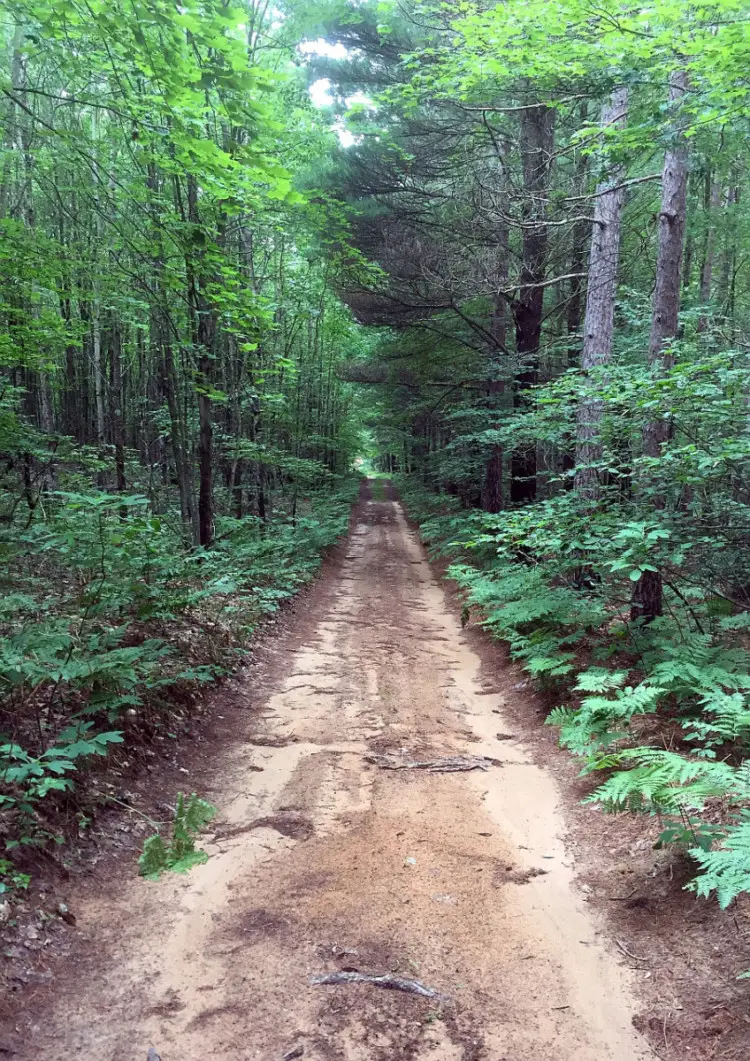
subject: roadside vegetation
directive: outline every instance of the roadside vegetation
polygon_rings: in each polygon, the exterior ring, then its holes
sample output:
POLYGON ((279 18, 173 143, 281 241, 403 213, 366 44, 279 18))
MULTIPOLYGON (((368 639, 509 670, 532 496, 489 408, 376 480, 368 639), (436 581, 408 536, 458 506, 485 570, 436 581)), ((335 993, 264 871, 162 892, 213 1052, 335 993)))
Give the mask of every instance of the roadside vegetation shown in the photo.
POLYGON ((348 55, 319 62, 341 97, 359 90, 365 100, 349 123, 361 139, 331 171, 330 184, 358 208, 354 240, 384 270, 349 296, 360 318, 375 328, 380 342, 356 372, 369 393, 382 470, 396 474, 403 497, 432 549, 453 561, 448 573, 465 592, 465 618, 475 617, 503 642, 555 705, 548 720, 591 781, 591 797, 604 811, 652 814, 654 843, 675 845, 693 859, 695 891, 727 905, 750 888, 750 527, 748 399, 750 276, 748 269, 747 142, 750 94, 744 68, 750 49, 750 31, 742 3, 724 0, 694 8, 666 0, 644 7, 510 1, 502 4, 351 5, 333 10, 325 35, 346 45, 348 55))
POLYGON ((288 57, 296 39, 291 24, 268 44, 275 15, 258 5, 189 4, 178 7, 156 1, 138 5, 10 3, 2 15, 0 98, 0 581, 0 889, 21 887, 55 844, 87 827, 107 785, 90 786, 108 765, 143 756, 152 741, 175 741, 201 690, 241 663, 254 630, 313 577, 323 552, 345 532, 359 480, 351 471, 361 436, 350 384, 341 381, 339 367, 363 347, 362 331, 332 287, 350 257, 344 212, 334 199, 315 189, 309 162, 331 150, 335 137, 309 100, 305 73, 288 57))
MULTIPOLYGON (((656 843, 678 845, 695 863, 694 889, 726 906, 750 887, 750 512, 748 157, 750 23, 742 0, 688 6, 668 0, 637 8, 612 0, 594 8, 577 0, 447 4, 304 0, 292 3, 29 3, 13 0, 4 10, 0 91, 0 803, 5 887, 25 883, 26 855, 61 837, 60 822, 85 820, 84 782, 124 745, 169 735, 200 689, 240 663, 253 630, 313 576, 322 554, 345 530, 363 456, 381 473, 395 476, 428 544, 450 558, 468 610, 501 639, 556 705, 548 718, 592 782, 591 798, 605 810, 650 813, 656 843)), ((149 867, 182 860, 165 848, 149 867)))

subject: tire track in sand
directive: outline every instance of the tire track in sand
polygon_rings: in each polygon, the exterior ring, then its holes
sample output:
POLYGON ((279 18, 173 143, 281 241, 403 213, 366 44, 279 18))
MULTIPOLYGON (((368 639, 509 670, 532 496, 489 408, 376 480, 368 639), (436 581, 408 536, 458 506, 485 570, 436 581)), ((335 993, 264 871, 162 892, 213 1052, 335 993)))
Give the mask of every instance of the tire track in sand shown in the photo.
POLYGON ((152 1043, 165 1061, 275 1061, 300 1045, 306 1061, 631 1061, 652 1056, 630 1023, 634 1007, 627 975, 575 891, 554 782, 507 734, 502 697, 481 687, 479 660, 466 643, 398 503, 368 501, 338 572, 334 573, 311 638, 289 654, 284 677, 262 704, 261 732, 240 733, 229 757, 216 764, 220 821, 206 847, 212 857, 184 878, 169 876, 154 884, 131 878, 112 894, 85 904, 78 920, 97 942, 97 955, 29 1035, 24 1061, 72 1061, 86 1056, 107 1061, 142 1061, 152 1043), (440 774, 383 770, 364 758, 372 751, 419 758, 471 754, 503 761, 485 772, 440 774), (449 999, 444 1003, 369 985, 312 986, 310 976, 340 969, 417 978, 449 999))

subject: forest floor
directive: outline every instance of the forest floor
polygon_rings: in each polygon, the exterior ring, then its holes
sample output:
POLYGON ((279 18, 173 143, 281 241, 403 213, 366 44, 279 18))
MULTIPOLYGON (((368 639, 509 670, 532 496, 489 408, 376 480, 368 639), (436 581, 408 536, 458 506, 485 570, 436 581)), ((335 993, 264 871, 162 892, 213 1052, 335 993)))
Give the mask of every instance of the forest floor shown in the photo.
POLYGON ((58 922, 48 948, 34 952, 39 970, 6 1011, 0 1053, 17 1061, 144 1061, 152 1045, 164 1061, 407 1061, 635 1061, 651 1057, 730 1058, 747 1038, 733 981, 712 965, 712 951, 735 945, 721 936, 714 912, 689 929, 704 948, 696 967, 664 950, 696 900, 685 897, 666 862, 654 876, 654 853, 638 831, 610 843, 591 810, 577 811, 578 791, 563 799, 549 761, 553 737, 530 741, 517 721, 531 694, 481 633, 461 628, 457 608, 438 583, 396 499, 362 499, 351 533, 283 631, 264 645, 262 665, 217 691, 203 741, 182 759, 182 785, 214 801, 220 814, 201 840, 210 860, 184 876, 166 874, 156 883, 137 878, 133 854, 106 857, 64 895, 78 921, 75 928, 58 922), (344 973, 389 974, 407 988, 416 981, 437 992, 434 997, 363 983, 313 984, 314 975, 344 973), (406 765, 455 757, 483 769, 442 773, 406 765), (662 921, 640 896, 646 885, 670 890, 662 921), (597 896, 618 909, 607 919, 597 909, 597 896))

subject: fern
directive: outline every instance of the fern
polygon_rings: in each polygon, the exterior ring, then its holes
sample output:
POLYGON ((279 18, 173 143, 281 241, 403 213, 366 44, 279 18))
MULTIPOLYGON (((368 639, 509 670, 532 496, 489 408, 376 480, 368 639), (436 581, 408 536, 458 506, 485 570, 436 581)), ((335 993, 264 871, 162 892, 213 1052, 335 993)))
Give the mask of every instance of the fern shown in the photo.
POLYGON ((728 829, 721 847, 716 850, 706 851, 696 847, 690 851, 691 855, 701 867, 702 873, 687 886, 701 897, 709 897, 714 891, 722 909, 726 908, 741 892, 750 892, 750 811, 746 810, 741 813, 739 824, 728 829))
MULTIPOLYGON (((684 535, 680 521, 635 510, 612 494, 594 513, 581 507, 573 491, 561 491, 553 498, 492 515, 441 509, 442 498, 428 501, 423 490, 419 502, 429 520, 429 534, 433 547, 448 543, 448 552, 460 558, 448 571, 465 592, 467 607, 476 607, 486 628, 509 646, 511 653, 536 680, 552 682, 572 675, 580 706, 561 704, 550 713, 547 723, 558 728, 560 743, 584 761, 583 773, 606 771, 606 777, 588 799, 606 811, 644 812, 661 818, 658 845, 675 844, 691 852, 701 872, 693 886, 698 895, 716 894, 723 907, 742 891, 750 891, 750 809, 750 760, 738 768, 734 765, 750 744, 750 654, 734 633, 750 628, 750 610, 734 616, 732 603, 717 596, 719 562, 713 538, 684 535), (647 569, 664 573, 665 614, 648 624, 630 622, 625 613, 633 586, 647 569), (662 732, 660 713, 676 748, 634 746, 634 732, 662 732), (717 799, 730 814, 730 825, 715 820, 717 799), (635 719, 653 716, 647 727, 634 726, 635 719)), ((746 585, 747 557, 729 551, 724 558, 732 585, 746 585)), ((745 525, 748 510, 722 494, 722 518, 745 525)), ((703 480, 693 479, 695 452, 670 446, 669 454, 684 462, 689 482, 703 480)), ((636 402, 643 400, 628 373, 620 380, 636 402)), ((610 403, 623 403, 617 387, 609 395, 610 403)), ((479 440, 472 424, 462 439, 479 440)), ((454 447, 450 456, 456 467, 461 448, 454 447)))
MULTIPOLYGON (((688 720, 685 725, 686 737, 700 743, 704 749, 710 749, 726 743, 739 741, 745 744, 750 743, 750 708, 745 695, 741 692, 727 693, 719 691, 704 697, 701 702, 704 714, 699 718, 688 720)), ((707 754, 716 754, 710 750, 707 754)))
POLYGON ((601 668, 590 668, 578 674, 576 685, 576 689, 581 691, 602 693, 621 688, 627 679, 628 672, 623 670, 614 672, 601 668))
POLYGON ((641 747, 629 749, 601 757, 595 764, 595 769, 610 769, 631 764, 629 769, 619 770, 587 798, 586 802, 600 803, 606 811, 614 812, 628 810, 656 813, 677 813, 688 810, 701 810, 709 798, 724 797, 737 791, 737 773, 729 764, 696 759, 661 749, 641 747))
POLYGON ((147 838, 144 844, 143 851, 138 860, 140 874, 150 880, 157 880, 162 872, 168 865, 168 849, 161 836, 157 833, 147 838))
POLYGON ((186 801, 182 793, 178 793, 171 840, 168 846, 159 834, 152 835, 145 841, 143 851, 138 861, 140 874, 150 880, 156 880, 166 870, 183 873, 198 864, 204 863, 208 857, 207 852, 195 849, 195 841, 198 834, 216 814, 216 808, 193 793, 186 801))
POLYGON ((580 709, 557 713, 553 712, 547 720, 547 724, 560 726, 560 743, 577 755, 587 757, 590 761, 590 768, 595 768, 601 749, 626 736, 629 723, 634 716, 652 712, 664 690, 644 683, 638 686, 621 689, 614 687, 621 680, 618 674, 612 675, 608 683, 600 673, 596 678, 590 677, 588 683, 609 684, 613 696, 590 696, 583 699, 580 709))

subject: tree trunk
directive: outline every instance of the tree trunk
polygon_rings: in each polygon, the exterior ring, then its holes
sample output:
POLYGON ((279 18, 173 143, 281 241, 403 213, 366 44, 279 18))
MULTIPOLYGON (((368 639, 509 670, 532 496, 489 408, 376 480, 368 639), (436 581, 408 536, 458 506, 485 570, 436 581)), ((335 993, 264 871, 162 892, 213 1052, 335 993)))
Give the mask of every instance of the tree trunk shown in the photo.
MULTIPOLYGON (((506 358, 507 330, 506 324, 507 316, 505 295, 498 293, 495 298, 490 328, 492 339, 492 346, 489 352, 490 377, 488 381, 488 405, 491 418, 497 413, 497 408, 505 389, 505 380, 500 378, 502 370, 500 360, 506 358)), ((481 488, 481 506, 483 510, 492 513, 499 513, 503 507, 503 475, 504 455, 501 445, 493 445, 485 465, 483 482, 481 488)), ((498 282, 500 290, 506 288, 508 273, 509 237, 507 225, 502 225, 499 231, 498 282)))
MULTIPOLYGON (((665 154, 659 227, 658 251, 651 331, 648 354, 650 367, 655 374, 663 374, 671 369, 674 357, 668 346, 678 332, 688 173, 686 141, 680 127, 679 108, 688 84, 687 71, 681 68, 673 72, 670 78, 669 101, 675 113, 674 142, 665 154)), ((644 571, 635 586, 630 617, 648 622, 662 614, 662 575, 657 571, 644 571)), ((669 433, 669 425, 664 418, 646 422, 643 431, 643 452, 647 457, 658 458, 669 433)), ((656 510, 664 509, 665 499, 659 494, 652 500, 656 510)))
MULTIPOLYGON (((592 236, 589 263, 581 370, 585 374, 611 361, 614 326, 614 313, 618 273, 622 214, 625 198, 625 188, 621 186, 624 174, 623 167, 618 165, 606 180, 599 183, 596 190, 592 236)), ((602 451, 600 435, 603 407, 601 399, 593 396, 583 398, 578 405, 576 425, 575 488, 579 495, 593 502, 598 498, 600 485, 597 464, 600 460, 602 451)), ((628 88, 623 86, 616 89, 602 111, 601 123, 605 128, 614 125, 622 127, 626 122, 628 103, 628 88)))
MULTIPOLYGON (((546 273, 548 253, 548 232, 546 222, 546 205, 554 144, 555 110, 540 104, 524 108, 520 122, 521 155, 526 197, 523 208, 522 259, 518 299, 512 305, 515 326, 516 348, 518 363, 514 401, 516 408, 523 408, 526 403, 525 391, 536 382, 543 313, 544 293, 543 283, 546 273)), ((511 499, 517 502, 532 501, 536 495, 536 447, 530 446, 513 454, 512 463, 511 499)))
MULTIPOLYGON (((102 314, 99 273, 99 243, 101 237, 99 211, 98 158, 94 159, 94 215, 93 222, 94 230, 92 270, 92 302, 91 315, 92 337, 92 366, 93 370, 96 418, 96 436, 98 444, 102 447, 106 440, 106 432, 104 382, 102 351, 101 319, 102 314)), ((99 136, 99 111, 95 107, 92 111, 92 132, 93 148, 96 153, 99 136)))
MULTIPOLYGON (((4 218, 8 212, 13 174, 13 160, 16 153, 18 132, 16 121, 16 103, 12 100, 7 98, 5 123, 6 127, 5 146, 7 150, 4 154, 2 176, 0 180, 0 219, 4 218)), ((24 57, 22 49, 24 33, 24 26, 20 22, 15 24, 11 48, 10 79, 12 88, 16 88, 20 85, 23 75, 24 57)))
MULTIPOLYGON (((212 404, 210 396, 211 378, 211 355, 205 352, 198 360, 199 450, 199 498, 198 502, 199 522, 199 541, 202 546, 208 547, 212 546, 214 535, 213 484, 213 439, 212 404)), ((198 328, 205 333, 199 339, 202 349, 211 349, 202 345, 210 339, 203 329, 198 328)))
MULTIPOLYGON (((572 275, 567 302, 566 319, 567 332, 571 339, 569 347, 569 358, 571 363, 575 363, 578 346, 578 337, 581 329, 583 308, 583 294, 584 286, 581 274, 584 270, 589 229, 586 219, 573 224, 571 239, 570 271, 572 275)), ((586 192, 589 168, 589 156, 585 151, 581 150, 577 159, 574 183, 575 194, 584 196, 586 192)), ((588 104, 583 102, 579 112, 581 126, 585 126, 588 116, 588 104)))
MULTIPOLYGON (((198 252, 197 261, 190 254, 186 261, 192 340, 197 359, 197 388, 199 427, 198 454, 199 477, 198 522, 199 544, 208 549, 214 542, 213 451, 212 387, 214 347, 216 339, 216 318, 205 291, 208 280, 203 253, 198 252)), ((195 178, 189 174, 187 182, 188 218, 197 231, 201 227, 198 211, 198 190, 195 178)))
POLYGON ((102 359, 100 304, 98 292, 95 289, 92 308, 92 362, 94 381, 96 420, 96 437, 100 446, 106 442, 105 429, 104 386, 102 359))
POLYGON ((161 344, 162 362, 162 386, 170 417, 170 437, 183 525, 196 544, 199 539, 197 513, 194 502, 194 487, 183 435, 183 425, 178 398, 176 372, 171 343, 165 338, 161 344))
POLYGON ((122 335, 120 323, 117 319, 113 319, 110 330, 112 379, 112 397, 111 416, 113 437, 115 453, 115 485, 118 493, 124 494, 127 489, 125 470, 125 442, 123 412, 124 404, 122 368, 122 335))
POLYGON ((699 300, 701 307, 701 314, 698 321, 697 329, 699 333, 706 332, 708 324, 707 308, 711 300, 716 231, 716 222, 720 200, 720 186, 717 178, 711 179, 710 171, 706 171, 706 182, 705 209, 707 217, 707 224, 702 264, 701 268, 699 300))

